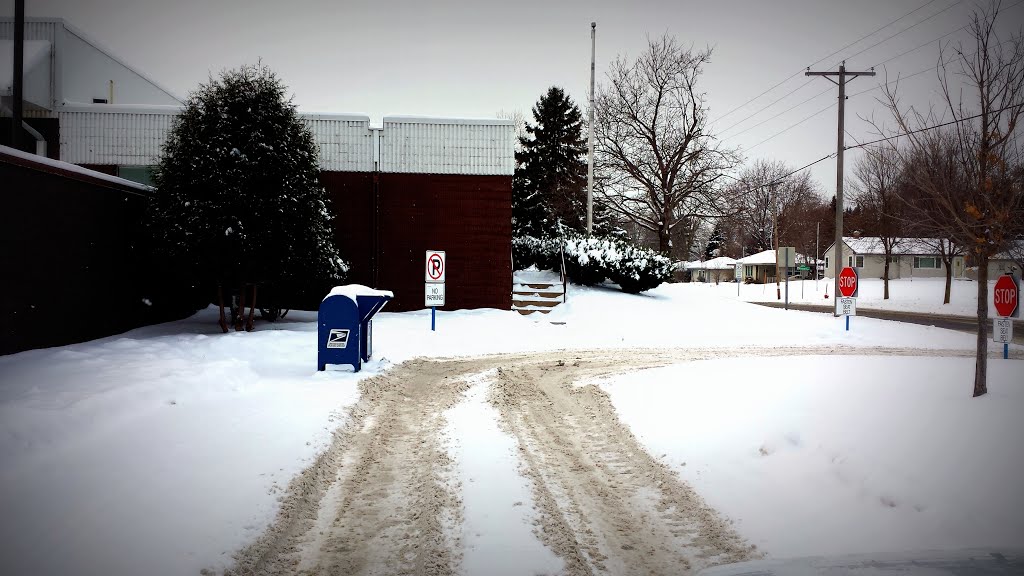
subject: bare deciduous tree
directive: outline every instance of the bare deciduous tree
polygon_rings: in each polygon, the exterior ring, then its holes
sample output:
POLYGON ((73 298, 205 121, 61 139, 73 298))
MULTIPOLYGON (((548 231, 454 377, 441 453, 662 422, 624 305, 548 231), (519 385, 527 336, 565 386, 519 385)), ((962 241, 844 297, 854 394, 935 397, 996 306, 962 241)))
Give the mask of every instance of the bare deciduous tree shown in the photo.
POLYGON ((671 36, 648 41, 647 49, 634 61, 618 58, 611 66, 607 83, 601 86, 595 97, 595 171, 601 173, 599 192, 606 200, 609 208, 625 216, 642 228, 657 234, 659 251, 671 254, 673 230, 693 217, 722 216, 717 183, 723 171, 736 161, 735 153, 719 147, 707 130, 708 107, 697 85, 703 66, 709 62, 712 50, 695 51, 683 47, 671 36))
POLYGON ((851 199, 863 210, 865 222, 871 233, 880 239, 884 255, 883 283, 884 287, 884 299, 889 299, 890 266, 896 249, 906 236, 906 222, 903 216, 905 204, 902 198, 904 184, 901 180, 902 174, 900 158, 891 148, 884 146, 866 148, 854 167, 851 199))
MULTIPOLYGON (((948 48, 940 51, 937 70, 944 99, 944 110, 952 116, 953 157, 962 171, 963 187, 957 191, 931 177, 928 170, 910 170, 910 176, 932 203, 944 226, 946 237, 964 246, 978 264, 977 320, 978 324, 974 397, 987 393, 988 285, 987 281, 989 258, 1002 251, 1015 235, 1019 212, 1024 209, 1024 194, 1014 178, 1015 152, 1013 137, 1024 112, 1024 41, 1019 33, 1004 43, 996 36, 995 27, 1002 4, 997 0, 987 8, 975 12, 968 26, 975 50, 958 45, 954 50, 955 55, 947 59, 948 48)), ((905 146, 892 146, 893 150, 912 152, 928 150, 928 132, 912 133, 917 129, 938 124, 941 119, 933 110, 925 112, 903 107, 897 95, 898 85, 886 89, 885 101, 899 129, 907 134, 905 146)))
POLYGON ((750 248, 757 251, 775 248, 775 237, 791 241, 795 231, 806 224, 800 216, 809 203, 816 199, 809 173, 790 174, 791 170, 784 163, 760 160, 741 172, 737 182, 727 189, 726 195, 732 222, 743 230, 750 248))
MULTIPOLYGON (((956 142, 951 133, 936 131, 923 136, 919 141, 922 146, 904 157, 902 170, 907 184, 901 198, 905 205, 904 214, 908 228, 939 254, 946 271, 946 280, 943 305, 950 303, 954 258, 964 255, 964 245, 949 237, 948 214, 935 199, 934 195, 921 187, 919 182, 926 181, 932 191, 943 188, 945 198, 952 199, 966 190, 961 168, 956 153, 956 142)), ((968 199, 962 198, 958 201, 962 204, 968 199)))

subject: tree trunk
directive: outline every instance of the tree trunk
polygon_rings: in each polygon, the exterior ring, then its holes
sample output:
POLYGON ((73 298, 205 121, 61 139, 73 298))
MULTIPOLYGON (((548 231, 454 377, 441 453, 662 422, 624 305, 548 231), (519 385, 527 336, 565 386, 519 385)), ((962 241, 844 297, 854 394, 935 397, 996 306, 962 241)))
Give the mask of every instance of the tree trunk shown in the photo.
POLYGON ((219 323, 220 327, 225 334, 229 331, 227 322, 225 316, 223 293, 222 285, 218 285, 219 323))
POLYGON ((252 298, 250 303, 250 307, 248 317, 246 323, 246 331, 252 331, 254 328, 254 313, 256 304, 257 286, 256 284, 253 284, 252 291, 252 298))
POLYGON ((664 219, 658 230, 659 246, 659 252, 664 255, 671 257, 671 250, 672 248, 671 235, 667 224, 664 219))
POLYGON ((946 277, 945 284, 944 299, 943 304, 949 304, 950 302, 951 287, 952 277, 952 257, 949 262, 945 262, 946 266, 946 277))
POLYGON ((977 397, 987 393, 987 362, 988 292, 988 284, 987 277, 989 262, 986 254, 979 254, 977 318, 978 322, 976 364, 973 396, 977 397))
POLYGON ((238 316, 233 320, 235 321, 234 328, 235 331, 242 331, 244 327, 243 323, 244 321, 246 303, 245 294, 245 287, 242 283, 239 288, 239 299, 240 299, 238 316))
POLYGON ((890 264, 891 256, 886 253, 885 257, 883 277, 884 291, 884 298, 882 299, 889 300, 889 280, 890 264))

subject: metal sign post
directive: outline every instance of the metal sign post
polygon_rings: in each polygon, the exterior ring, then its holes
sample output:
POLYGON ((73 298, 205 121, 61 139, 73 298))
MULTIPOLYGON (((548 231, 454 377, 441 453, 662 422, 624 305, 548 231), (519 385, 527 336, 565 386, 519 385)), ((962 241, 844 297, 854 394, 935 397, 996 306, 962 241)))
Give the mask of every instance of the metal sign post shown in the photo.
POLYGON ((1004 359, 1008 359, 1008 345, 1011 340, 1012 342, 1013 330, 1013 320, 1010 318, 995 318, 994 321, 993 336, 993 340, 998 343, 1003 343, 1004 347, 1004 359))
POLYGON ((776 260, 777 272, 780 266, 781 267, 786 277, 785 286, 785 309, 788 310, 788 297, 789 275, 788 269, 791 262, 795 262, 795 247, 779 247, 776 253, 776 260))

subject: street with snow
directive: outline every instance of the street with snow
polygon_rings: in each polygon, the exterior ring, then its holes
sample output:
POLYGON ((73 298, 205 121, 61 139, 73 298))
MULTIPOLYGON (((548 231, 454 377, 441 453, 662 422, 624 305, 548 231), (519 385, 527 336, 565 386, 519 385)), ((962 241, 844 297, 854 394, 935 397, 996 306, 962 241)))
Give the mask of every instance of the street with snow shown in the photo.
MULTIPOLYGON (((495 310, 440 311, 432 333, 429 311, 379 314, 374 322, 374 357, 356 374, 345 368, 318 372, 316 313, 295 311, 250 333, 220 334, 212 307, 186 319, 91 342, 0 357, 0 510, 4 573, 65 574, 331 573, 508 574, 690 573, 717 564, 753 559, 826 554, 1010 546, 1024 542, 1024 443, 1024 351, 1013 345, 1009 361, 990 344, 988 395, 971 399, 975 339, 970 333, 857 317, 850 332, 832 315, 767 308, 743 301, 774 297, 770 287, 724 284, 668 284, 636 296, 608 287, 570 287, 568 300, 546 316, 495 310)), ((941 310, 941 281, 894 282, 894 307, 941 310)), ((973 310, 969 291, 956 282, 950 308, 973 310)), ((875 287, 861 286, 865 308, 875 287)))

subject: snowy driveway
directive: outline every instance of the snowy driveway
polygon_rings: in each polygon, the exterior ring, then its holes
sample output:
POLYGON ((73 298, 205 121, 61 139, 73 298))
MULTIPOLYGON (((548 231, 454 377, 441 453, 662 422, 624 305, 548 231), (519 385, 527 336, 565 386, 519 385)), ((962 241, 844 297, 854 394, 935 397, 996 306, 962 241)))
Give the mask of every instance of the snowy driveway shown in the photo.
MULTIPOLYGON (((875 356, 922 356, 920 350, 880 349, 856 351, 823 347, 635 350, 626 358, 602 352, 561 352, 406 362, 389 372, 360 383, 361 397, 330 447, 313 465, 294 480, 277 520, 268 534, 240 554, 237 574, 525 574, 529 573, 596 574, 687 573, 712 565, 760 557, 761 551, 747 542, 659 456, 653 455, 621 421, 609 397, 595 382, 629 372, 702 360, 870 353, 875 356), (486 474, 511 460, 527 489, 486 474), (474 442, 474 434, 488 434, 483 407, 490 411, 501 434, 492 433, 488 443, 474 442), (523 520, 496 526, 489 518, 504 517, 521 506, 523 520), (484 405, 461 413, 458 406, 473 395, 484 405), (472 496, 476 482, 489 482, 484 499, 472 496)), ((925 354, 934 357, 966 356, 966 352, 934 350, 925 354)))

